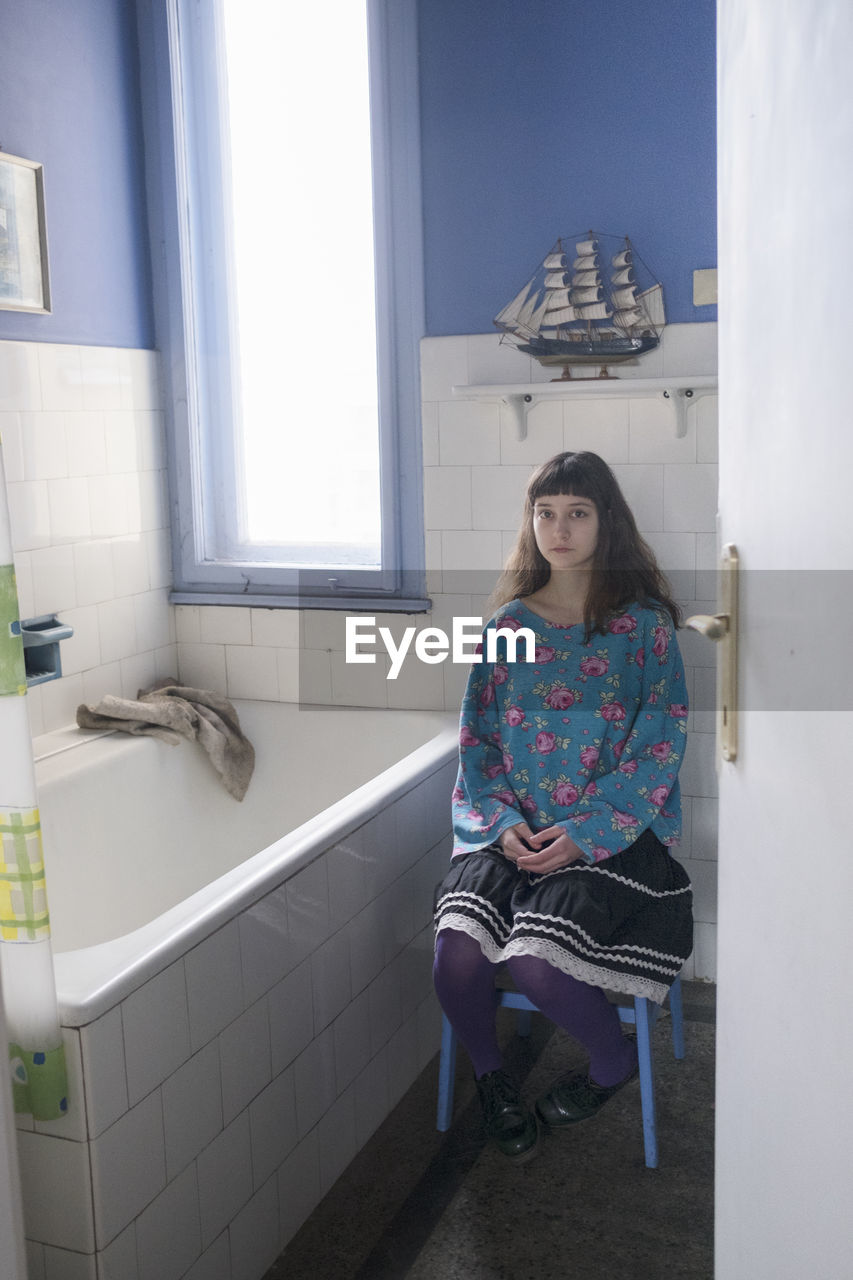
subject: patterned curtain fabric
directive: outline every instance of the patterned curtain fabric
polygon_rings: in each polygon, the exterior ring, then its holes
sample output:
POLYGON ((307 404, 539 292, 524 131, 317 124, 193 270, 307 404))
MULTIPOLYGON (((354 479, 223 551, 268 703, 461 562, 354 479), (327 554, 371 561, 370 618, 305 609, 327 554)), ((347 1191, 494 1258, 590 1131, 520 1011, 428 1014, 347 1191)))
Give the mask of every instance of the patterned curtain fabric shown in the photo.
POLYGON ((19 608, 14 573, 8 505, 0 439, 0 972, 8 1033, 14 1111, 28 1113, 38 1120, 57 1119, 68 1110, 65 1062, 57 1010, 41 832, 25 698, 27 690, 19 608))

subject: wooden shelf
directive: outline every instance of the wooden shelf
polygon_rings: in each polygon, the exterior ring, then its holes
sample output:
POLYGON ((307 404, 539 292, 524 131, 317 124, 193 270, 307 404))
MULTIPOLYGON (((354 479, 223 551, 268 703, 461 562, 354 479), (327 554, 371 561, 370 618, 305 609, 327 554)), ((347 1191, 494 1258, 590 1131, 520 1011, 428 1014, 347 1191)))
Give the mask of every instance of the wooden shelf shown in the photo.
POLYGON ((718 383, 716 375, 698 375, 693 377, 648 378, 619 377, 582 379, 524 384, 475 384, 452 386, 453 395, 458 398, 505 404, 512 412, 519 440, 527 437, 527 412, 542 399, 638 398, 658 397, 671 405, 673 425, 677 437, 683 437, 687 430, 687 411, 705 394, 716 394, 718 383))

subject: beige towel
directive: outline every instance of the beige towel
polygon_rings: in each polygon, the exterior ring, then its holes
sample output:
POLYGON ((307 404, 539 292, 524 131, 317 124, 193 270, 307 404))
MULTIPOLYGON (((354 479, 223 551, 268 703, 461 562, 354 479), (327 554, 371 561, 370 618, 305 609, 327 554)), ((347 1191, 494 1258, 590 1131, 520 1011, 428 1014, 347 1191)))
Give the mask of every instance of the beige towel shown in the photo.
POLYGON ((198 742, 205 750, 228 792, 237 800, 243 800, 253 772, 255 755, 252 745, 242 733, 236 711, 230 701, 217 693, 178 685, 174 679, 167 678, 144 690, 139 690, 136 701, 107 694, 94 706, 80 705, 77 710, 77 723, 80 728, 96 730, 116 730, 133 734, 154 736, 175 746, 182 737, 198 742))

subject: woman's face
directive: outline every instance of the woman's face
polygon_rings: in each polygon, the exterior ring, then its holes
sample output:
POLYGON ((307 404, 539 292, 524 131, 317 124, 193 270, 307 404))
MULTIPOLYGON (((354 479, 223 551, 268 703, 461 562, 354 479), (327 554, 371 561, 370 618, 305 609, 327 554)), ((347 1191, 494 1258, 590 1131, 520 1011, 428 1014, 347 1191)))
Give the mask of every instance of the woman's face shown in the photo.
POLYGON ((598 540, 599 520, 595 504, 589 499, 573 495, 558 494, 539 497, 535 501, 533 511, 533 528, 537 547, 552 569, 591 569, 598 540))

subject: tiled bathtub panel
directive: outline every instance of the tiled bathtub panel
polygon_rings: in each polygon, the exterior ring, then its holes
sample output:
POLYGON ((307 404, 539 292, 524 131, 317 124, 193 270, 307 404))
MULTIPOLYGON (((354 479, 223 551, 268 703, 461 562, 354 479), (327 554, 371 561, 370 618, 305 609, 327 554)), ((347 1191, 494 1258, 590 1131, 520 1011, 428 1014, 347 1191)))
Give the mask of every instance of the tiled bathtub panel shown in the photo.
MULTIPOLYGON (((243 968, 241 953, 241 926, 248 913, 244 913, 239 919, 230 922, 190 951, 185 958, 190 1038, 193 1051, 198 1050, 212 1040, 244 1011, 243 968)), ((246 1001, 251 1003, 254 996, 247 994, 246 1001)))
POLYGON ((316 949, 311 958, 311 970, 315 1029, 319 1032, 337 1017, 351 1000, 350 945, 348 932, 343 928, 316 949))
POLYGON ((83 1254, 57 1247, 45 1246, 44 1253, 44 1280, 98 1280, 96 1258, 95 1254, 83 1254))
POLYGON ((19 1130, 17 1140, 24 1208, 24 1227, 27 1238, 35 1242, 83 1252, 94 1252, 95 1241, 87 1144, 63 1140, 52 1136, 19 1130))
POLYGON ((153 978, 122 1002, 122 1018, 124 1033, 129 1100, 131 1107, 159 1085, 191 1055, 185 969, 181 959, 153 978))
POLYGON ((279 1195, 277 1178, 273 1176, 260 1188, 231 1222, 229 1229, 231 1260, 231 1280, 256 1280, 265 1274, 280 1252, 281 1244, 279 1195))
POLYGON ((252 1173, 249 1113, 246 1109, 200 1155, 197 1162, 202 1247, 206 1249, 252 1196, 252 1173))
POLYGON ((261 999, 230 1025, 219 1037, 222 1089, 223 1120, 227 1126, 270 1082, 272 1077, 268 1002, 261 999))
POLYGON ((391 1038, 388 1044, 389 1103, 392 1108, 401 1100, 415 1079, 418 1073, 418 1043, 417 1022, 415 1017, 410 1017, 407 1021, 403 1022, 391 1038))
POLYGON ((197 1171, 195 1164, 191 1164, 145 1209, 136 1222, 139 1280, 179 1280, 201 1252, 201 1236, 197 1171))
POLYGON ((287 885, 282 885, 265 896, 242 913, 239 920, 239 937, 243 979, 243 997, 246 1003, 251 1003, 272 988, 309 954, 307 931, 303 929, 296 945, 291 935, 288 916, 287 885))
POLYGON ((322 1195, 327 1192, 357 1153, 358 1145, 356 1122, 356 1087, 352 1084, 339 1096, 317 1124, 320 1164, 320 1185, 322 1195))
POLYGON ((272 1072, 275 1077, 304 1050, 314 1037, 313 992, 311 978, 311 960, 307 959, 280 982, 268 993, 267 1001, 269 1010, 272 1072))
POLYGON ((368 892, 365 868, 366 830, 362 827, 350 834, 329 850, 326 856, 328 873, 330 928, 337 929, 345 924, 365 906, 368 900, 368 892))
POLYGON ((166 1187, 165 1143, 160 1089, 150 1094, 89 1145, 92 1168, 92 1187, 98 1248, 103 1248, 139 1214, 166 1187))
POLYGON ((293 1068, 289 1067, 273 1080, 268 1087, 254 1099, 249 1108, 253 1183, 256 1190, 266 1183, 269 1178, 283 1163, 297 1143, 295 1078, 293 1068))
POLYGON ((214 1138, 223 1129, 222 1097, 219 1046, 215 1040, 197 1053, 166 1081, 162 1087, 167 1175, 170 1179, 176 1177, 214 1138))

